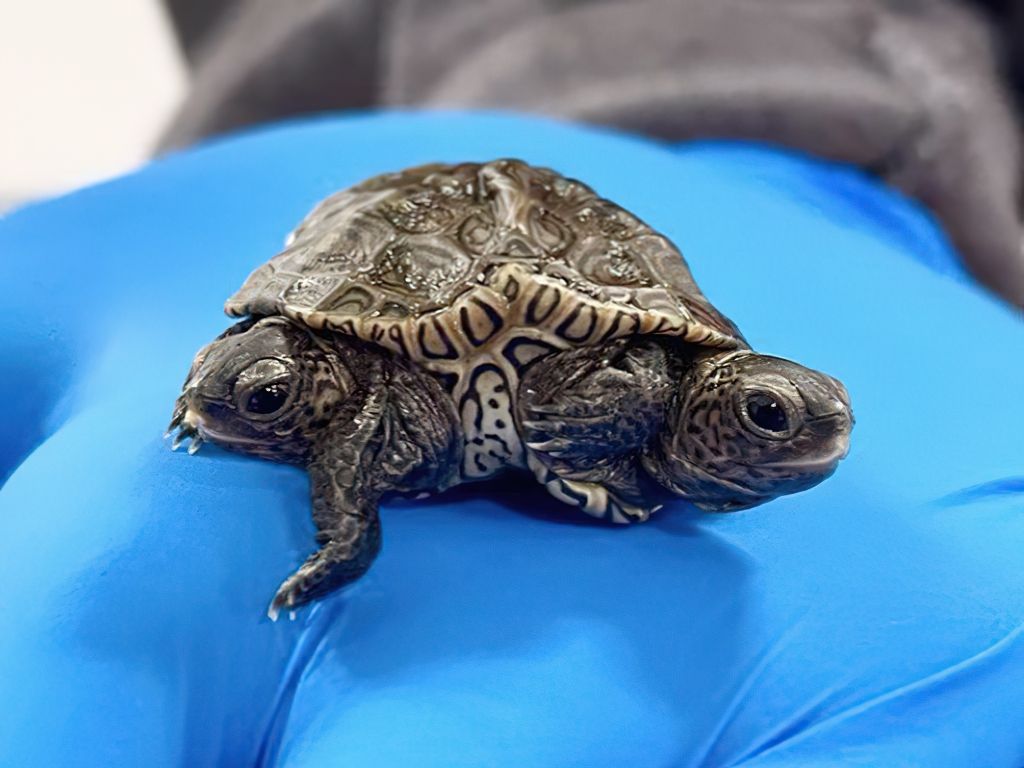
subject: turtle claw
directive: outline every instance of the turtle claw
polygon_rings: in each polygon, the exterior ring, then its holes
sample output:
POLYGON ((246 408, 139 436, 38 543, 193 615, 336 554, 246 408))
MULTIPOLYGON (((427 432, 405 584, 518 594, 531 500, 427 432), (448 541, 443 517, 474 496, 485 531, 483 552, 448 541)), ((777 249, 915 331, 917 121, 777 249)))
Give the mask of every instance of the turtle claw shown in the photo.
POLYGON ((287 590, 288 582, 286 582, 278 591, 267 610, 267 615, 271 621, 276 622, 282 609, 287 610, 290 620, 294 620, 296 615, 295 606, 295 596, 292 590, 287 590))
MULTIPOLYGON (((195 433, 191 430, 183 426, 174 434, 171 444, 171 450, 176 451, 185 444, 186 441, 195 440, 195 433)), ((191 444, 189 447, 191 453, 191 444)))
MULTIPOLYGON (((272 602, 267 611, 267 615, 272 622, 277 622, 280 615, 281 607, 276 604, 276 602, 272 602)), ((289 621, 295 621, 298 616, 297 612, 293 607, 286 610, 289 621)))
POLYGON ((186 421, 187 408, 179 397, 170 423, 164 435, 164 439, 172 439, 171 446, 172 451, 177 451, 186 441, 190 441, 187 451, 190 455, 195 454, 202 445, 203 440, 196 427, 190 421, 186 421))
POLYGON ((183 400, 183 396, 179 396, 175 403, 174 410, 172 414, 172 418, 164 434, 165 438, 170 436, 183 425, 184 418, 187 408, 183 400))
POLYGON ((295 618, 296 609, 308 599, 303 597, 305 590, 300 574, 295 574, 284 582, 279 589, 268 608, 267 615, 272 621, 276 622, 282 609, 288 611, 290 617, 295 618))
POLYGON ((293 619, 297 609, 323 595, 327 591, 323 588, 331 572, 332 564, 321 549, 309 557, 301 567, 281 584, 268 609, 267 614, 272 621, 276 621, 281 610, 287 610, 293 619))

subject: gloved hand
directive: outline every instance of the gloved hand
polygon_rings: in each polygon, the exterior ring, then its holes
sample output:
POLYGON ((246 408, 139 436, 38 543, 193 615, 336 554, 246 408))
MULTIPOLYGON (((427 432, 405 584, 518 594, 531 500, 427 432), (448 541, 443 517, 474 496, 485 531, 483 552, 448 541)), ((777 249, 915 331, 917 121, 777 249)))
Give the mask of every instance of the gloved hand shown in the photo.
POLYGON ((734 145, 693 145, 680 152, 583 128, 513 117, 403 114, 319 120, 231 139, 155 163, 140 173, 18 212, 0 222, 0 405, 2 412, 0 526, 0 765, 571 766, 816 766, 843 763, 895 766, 1019 766, 1024 755, 1024 573, 1023 324, 967 281, 925 213, 855 172, 772 151, 734 145), (228 325, 218 307, 318 199, 373 174, 422 162, 518 156, 581 178, 677 241, 709 298, 738 324, 755 347, 834 373, 848 385, 857 419, 850 454, 834 477, 812 490, 744 512, 713 517, 674 503, 648 523, 624 528, 593 524, 522 478, 467 488, 423 502, 384 505, 384 551, 366 579, 289 620, 270 623, 264 612, 274 590, 314 546, 303 472, 206 448, 194 457, 171 452, 160 437, 194 351, 228 325))

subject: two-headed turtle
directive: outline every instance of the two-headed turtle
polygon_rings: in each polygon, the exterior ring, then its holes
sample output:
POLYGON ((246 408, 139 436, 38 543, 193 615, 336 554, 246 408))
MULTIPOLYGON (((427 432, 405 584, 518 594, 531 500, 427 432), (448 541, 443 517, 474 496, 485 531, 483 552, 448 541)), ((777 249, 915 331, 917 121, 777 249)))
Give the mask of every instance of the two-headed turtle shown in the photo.
POLYGON ((229 315, 245 318, 197 353, 170 425, 196 449, 202 439, 242 452, 307 466, 320 548, 278 589, 270 614, 309 602, 363 575, 380 549, 379 499, 388 492, 431 492, 514 468, 527 468, 556 498, 613 522, 641 521, 674 495, 707 510, 736 510, 809 488, 829 476, 846 453, 853 420, 847 393, 838 380, 792 362, 752 352, 736 327, 706 300, 673 243, 578 181, 512 159, 481 164, 431 165, 377 177, 327 198, 297 227, 284 251, 256 270, 225 306, 229 315))

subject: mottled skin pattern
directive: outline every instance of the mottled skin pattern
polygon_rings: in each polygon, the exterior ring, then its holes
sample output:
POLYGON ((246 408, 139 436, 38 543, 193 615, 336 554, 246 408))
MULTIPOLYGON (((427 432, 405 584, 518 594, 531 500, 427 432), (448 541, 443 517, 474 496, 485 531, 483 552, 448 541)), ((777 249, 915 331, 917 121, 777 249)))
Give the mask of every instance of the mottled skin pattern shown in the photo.
POLYGON ((706 300, 672 242, 580 182, 517 161, 503 160, 484 164, 432 165, 377 177, 327 198, 301 223, 283 251, 253 273, 225 308, 243 320, 198 353, 170 424, 194 451, 203 439, 265 458, 298 463, 308 467, 320 548, 283 584, 271 606, 271 614, 307 603, 364 573, 381 545, 377 503, 388 492, 434 491, 515 468, 528 468, 554 497, 614 523, 642 520, 674 495, 710 510, 736 510, 809 487, 830 475, 846 452, 853 421, 846 390, 833 378, 790 362, 753 353, 735 326, 706 300))
POLYGON ((700 353, 685 373, 667 415, 668 429, 660 430, 656 440, 643 451, 642 466, 663 486, 676 495, 688 498, 706 510, 727 511, 752 507, 781 495, 807 490, 831 474, 848 451, 853 419, 848 393, 838 380, 784 359, 743 351, 731 353, 700 353), (785 412, 785 426, 764 428, 751 415, 751 402, 767 396, 785 412))
POLYGON ((553 354, 536 363, 523 377, 518 404, 519 423, 526 443, 543 466, 580 494, 595 485, 605 490, 625 513, 642 520, 670 495, 682 496, 706 511, 731 511, 754 506, 777 496, 810 488, 828 476, 847 453, 852 414, 846 389, 835 379, 792 362, 747 351, 711 352, 669 340, 628 340, 553 354), (767 429, 755 422, 750 410, 767 398, 784 416, 769 413, 767 429))
MULTIPOLYGON (((430 165, 376 177, 325 199, 299 226, 283 251, 254 272, 226 305, 227 313, 238 316, 284 315, 315 329, 361 338, 409 359, 438 376, 452 395, 466 435, 462 472, 464 479, 484 479, 510 466, 529 467, 540 477, 550 475, 523 444, 516 429, 513 399, 522 372, 537 358, 561 350, 641 335, 674 336, 705 347, 733 349, 746 345, 737 329, 701 294, 677 248, 643 222, 580 182, 512 159, 482 164, 430 165)), ((621 507, 597 489, 569 491, 559 479, 543 481, 552 493, 592 514, 620 521, 644 513, 621 507)))
POLYGON ((271 605, 271 615, 310 601, 363 575, 380 548, 379 500, 383 494, 441 490, 457 482, 462 448, 461 432, 450 399, 434 377, 416 370, 405 361, 353 338, 320 335, 281 317, 239 324, 199 353, 177 405, 172 426, 179 429, 178 439, 191 437, 193 450, 203 438, 230 449, 274 460, 303 465, 309 470, 313 512, 319 548, 280 588, 271 605), (246 408, 262 391, 288 392, 278 408, 265 415, 246 408))

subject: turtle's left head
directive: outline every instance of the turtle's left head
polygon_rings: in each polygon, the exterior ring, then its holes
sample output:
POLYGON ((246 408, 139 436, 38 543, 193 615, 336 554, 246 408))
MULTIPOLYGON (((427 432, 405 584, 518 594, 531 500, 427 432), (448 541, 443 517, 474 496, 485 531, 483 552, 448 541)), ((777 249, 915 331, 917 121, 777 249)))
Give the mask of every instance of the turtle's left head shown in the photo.
POLYGON ((727 511, 754 506, 776 497, 808 489, 830 476, 847 453, 854 420, 846 387, 832 377, 784 359, 744 351, 702 355, 685 374, 666 428, 643 458, 646 470, 662 485, 706 510, 727 511))
POLYGON ((197 355, 176 404, 169 431, 177 431, 174 448, 186 438, 191 438, 190 452, 194 452, 204 439, 226 448, 276 460, 301 462, 305 459, 319 425, 327 423, 334 408, 345 399, 352 381, 330 350, 308 329, 284 318, 271 317, 255 321, 243 321, 230 329, 201 350, 197 355))

